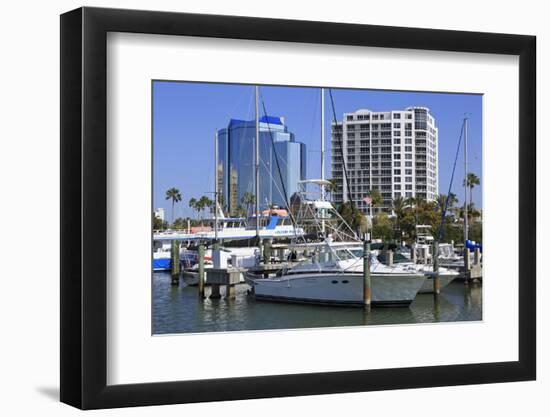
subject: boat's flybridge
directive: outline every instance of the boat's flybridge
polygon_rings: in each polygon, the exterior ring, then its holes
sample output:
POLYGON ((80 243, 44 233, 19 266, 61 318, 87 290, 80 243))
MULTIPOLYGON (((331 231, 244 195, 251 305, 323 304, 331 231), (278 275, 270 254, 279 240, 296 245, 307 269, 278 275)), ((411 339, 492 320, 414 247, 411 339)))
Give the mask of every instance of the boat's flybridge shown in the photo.
POLYGON ((307 180, 299 181, 300 190, 299 195, 299 208, 296 220, 298 224, 307 225, 309 234, 313 231, 324 240, 330 235, 333 241, 360 242, 359 237, 345 221, 330 201, 326 199, 326 189, 332 185, 330 181, 323 179, 311 179, 307 180))

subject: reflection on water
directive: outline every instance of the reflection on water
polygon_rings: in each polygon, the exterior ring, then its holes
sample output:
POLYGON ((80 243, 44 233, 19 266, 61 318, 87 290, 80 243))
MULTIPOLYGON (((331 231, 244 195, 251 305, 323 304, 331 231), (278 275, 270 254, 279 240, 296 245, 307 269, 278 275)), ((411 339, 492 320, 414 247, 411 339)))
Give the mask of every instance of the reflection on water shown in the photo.
POLYGON ((367 314, 360 308, 352 308, 276 303, 255 300, 247 294, 248 285, 237 285, 237 295, 235 300, 220 299, 199 301, 197 288, 186 286, 181 280, 179 288, 170 285, 171 279, 169 273, 153 273, 153 333, 157 334, 246 330, 285 329, 345 326, 466 321, 482 320, 482 285, 467 286, 460 282, 453 282, 444 289, 439 297, 429 294, 419 294, 409 308, 374 308, 367 314))

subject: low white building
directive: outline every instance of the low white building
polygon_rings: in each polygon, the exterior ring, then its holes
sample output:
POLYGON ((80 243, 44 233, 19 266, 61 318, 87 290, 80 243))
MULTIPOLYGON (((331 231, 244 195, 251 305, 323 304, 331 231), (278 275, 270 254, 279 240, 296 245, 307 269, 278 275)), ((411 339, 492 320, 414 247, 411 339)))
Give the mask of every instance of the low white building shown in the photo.
POLYGON ((162 221, 166 220, 165 219, 165 212, 164 208, 157 208, 154 210, 154 214, 156 218, 162 221))

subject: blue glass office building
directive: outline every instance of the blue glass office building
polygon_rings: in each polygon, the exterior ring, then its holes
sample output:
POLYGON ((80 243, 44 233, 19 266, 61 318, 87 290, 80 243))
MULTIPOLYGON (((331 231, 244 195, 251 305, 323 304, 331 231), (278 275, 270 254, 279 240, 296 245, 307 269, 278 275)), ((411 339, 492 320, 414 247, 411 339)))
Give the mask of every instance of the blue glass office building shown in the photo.
MULTIPOLYGON (((261 210, 273 204, 282 207, 286 207, 284 191, 289 199, 298 189, 298 181, 305 179, 306 171, 306 148, 305 144, 295 141, 294 134, 288 131, 282 117, 265 116, 260 119, 260 187, 259 202, 261 210), (279 163, 277 167, 277 158, 279 163)), ((247 192, 255 195, 254 172, 255 140, 255 121, 248 121, 232 119, 228 126, 218 131, 218 180, 219 188, 225 208, 232 214, 236 213, 240 207, 245 209, 247 205, 243 198, 247 192)))

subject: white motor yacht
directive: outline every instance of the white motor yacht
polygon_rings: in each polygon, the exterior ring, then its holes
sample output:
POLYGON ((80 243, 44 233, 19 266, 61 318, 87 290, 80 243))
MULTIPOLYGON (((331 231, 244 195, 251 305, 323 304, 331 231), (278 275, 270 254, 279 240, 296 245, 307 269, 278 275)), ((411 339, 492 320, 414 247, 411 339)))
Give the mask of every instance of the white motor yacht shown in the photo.
MULTIPOLYGON (((271 277, 266 278, 248 273, 246 277, 257 299, 279 301, 334 305, 353 305, 360 306, 364 304, 363 247, 356 242, 332 242, 328 238, 325 243, 317 246, 311 258, 307 261, 271 277)), ((371 305, 376 306, 407 306, 412 302, 426 280, 426 276, 412 267, 391 267, 378 262, 372 255, 370 261, 371 291, 371 305)))

